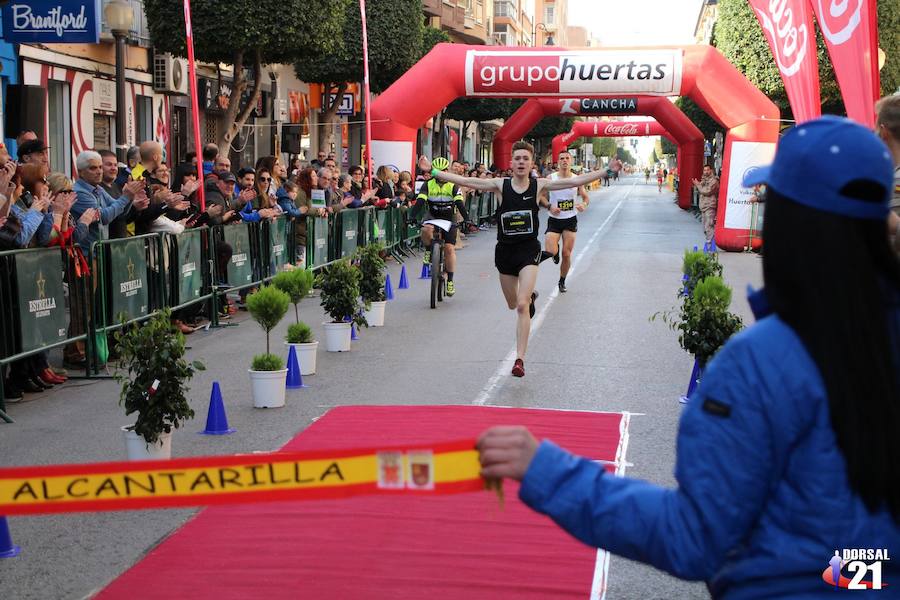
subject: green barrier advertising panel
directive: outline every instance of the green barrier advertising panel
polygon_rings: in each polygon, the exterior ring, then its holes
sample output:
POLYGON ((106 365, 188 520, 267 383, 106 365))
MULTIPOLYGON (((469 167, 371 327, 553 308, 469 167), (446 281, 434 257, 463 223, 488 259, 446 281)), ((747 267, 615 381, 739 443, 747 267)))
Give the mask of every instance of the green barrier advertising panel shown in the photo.
POLYGON ((251 244, 247 225, 243 224, 227 225, 223 227, 224 241, 232 247, 232 257, 227 267, 228 284, 234 287, 240 287, 252 282, 251 244))
POLYGON ((109 317, 113 322, 117 322, 123 314, 127 320, 146 315, 148 311, 148 288, 145 243, 144 239, 134 239, 114 243, 107 246, 108 255, 109 283, 108 291, 109 297, 109 317))
POLYGON ((339 241, 340 245, 340 258, 351 256, 355 251, 357 246, 357 242, 359 219, 359 213, 355 210, 345 210, 340 213, 341 221, 341 226, 340 230, 341 238, 339 241))
POLYGON ((179 303, 184 303, 201 297, 203 284, 202 271, 202 230, 188 230, 177 236, 178 252, 178 277, 179 303))
POLYGON ((307 218, 308 235, 312 242, 311 255, 307 257, 307 265, 315 267, 326 264, 329 260, 328 253, 329 246, 328 241, 329 226, 327 218, 307 218), (312 228, 312 233, 309 232, 312 228))
POLYGON ((19 303, 19 322, 21 329, 22 351, 28 351, 61 341, 66 339, 67 323, 63 284, 61 253, 59 249, 42 249, 31 252, 26 252, 16 256, 16 273, 19 303))
POLYGON ((288 261, 288 254, 287 229, 288 223, 286 217, 280 217, 269 223, 269 238, 271 246, 270 255, 270 274, 273 275, 278 272, 284 270, 284 266, 288 261))
POLYGON ((388 210, 377 210, 375 213, 372 241, 387 245, 388 225, 388 210))

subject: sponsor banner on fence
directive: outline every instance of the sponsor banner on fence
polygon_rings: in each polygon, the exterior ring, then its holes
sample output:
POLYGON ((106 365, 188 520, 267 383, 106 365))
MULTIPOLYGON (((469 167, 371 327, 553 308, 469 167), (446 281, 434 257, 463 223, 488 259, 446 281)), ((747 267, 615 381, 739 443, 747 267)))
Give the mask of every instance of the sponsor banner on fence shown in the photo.
POLYGON ((28 351, 65 340, 67 331, 67 318, 63 285, 63 265, 59 248, 49 248, 17 254, 15 259, 19 304, 19 320, 22 346, 21 351, 28 351))
POLYGON ((468 96, 538 96, 584 94, 601 95, 635 94, 668 96, 680 94, 682 76, 683 52, 677 49, 665 50, 635 50, 604 50, 527 52, 495 50, 491 51, 471 50, 467 52, 466 67, 466 91, 468 96))
POLYGON ((178 299, 180 303, 188 302, 200 297, 203 284, 202 269, 202 236, 205 232, 198 230, 188 230, 178 235, 178 250, 179 254, 178 273, 178 282, 179 295, 178 299))
POLYGON ((457 493, 484 489, 474 439, 426 446, 308 452, 185 458, 172 460, 5 468, 0 470, 0 515, 15 515, 181 507, 254 502, 335 498, 374 493, 457 493))
POLYGON ((109 271, 110 317, 112 323, 118 322, 123 315, 127 320, 148 314, 147 262, 145 244, 145 239, 135 239, 118 241, 107 246, 109 261, 108 267, 109 271))
POLYGON ((754 207, 755 197, 757 193, 755 189, 743 187, 742 182, 748 172, 760 166, 771 164, 774 158, 776 144, 769 142, 748 142, 734 141, 731 146, 727 188, 727 203, 725 210, 724 227, 731 229, 748 230, 755 226, 754 219, 755 214, 754 207))

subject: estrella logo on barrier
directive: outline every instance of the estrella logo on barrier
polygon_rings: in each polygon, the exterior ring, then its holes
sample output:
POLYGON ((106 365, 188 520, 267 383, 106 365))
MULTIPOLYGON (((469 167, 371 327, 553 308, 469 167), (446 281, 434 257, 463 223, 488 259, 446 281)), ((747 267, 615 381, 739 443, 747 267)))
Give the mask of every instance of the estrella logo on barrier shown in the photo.
POLYGON ((874 549, 870 548, 845 548, 840 551, 835 550, 826 567, 822 574, 822 578, 825 583, 836 588, 842 588, 850 590, 882 590, 890 585, 882 580, 882 562, 891 560, 887 548, 874 549), (843 575, 843 569, 854 575, 849 578, 843 575), (869 575, 871 579, 863 579, 869 575))

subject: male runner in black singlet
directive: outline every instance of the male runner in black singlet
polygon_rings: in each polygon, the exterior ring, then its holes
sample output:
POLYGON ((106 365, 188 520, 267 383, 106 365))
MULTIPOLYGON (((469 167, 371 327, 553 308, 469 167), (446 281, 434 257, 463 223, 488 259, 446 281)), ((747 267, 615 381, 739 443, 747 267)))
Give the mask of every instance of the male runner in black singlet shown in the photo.
MULTIPOLYGON (((477 190, 501 193, 501 202, 497 211, 498 225, 498 241, 495 251, 495 265, 499 271, 501 288, 509 309, 517 310, 517 357, 511 373, 518 378, 524 376, 524 361, 532 318, 535 312, 534 301, 537 296, 534 290, 540 261, 543 253, 538 239, 539 221, 539 197, 544 190, 550 191, 585 185, 602 177, 601 172, 597 171, 564 180, 552 181, 546 178, 534 178, 530 176, 534 163, 534 150, 531 144, 521 141, 514 143, 512 150, 512 165, 513 177, 489 179, 469 178, 435 170, 431 173, 438 179, 477 190)), ((420 157, 418 166, 425 171, 431 169, 431 164, 426 157, 420 157)))

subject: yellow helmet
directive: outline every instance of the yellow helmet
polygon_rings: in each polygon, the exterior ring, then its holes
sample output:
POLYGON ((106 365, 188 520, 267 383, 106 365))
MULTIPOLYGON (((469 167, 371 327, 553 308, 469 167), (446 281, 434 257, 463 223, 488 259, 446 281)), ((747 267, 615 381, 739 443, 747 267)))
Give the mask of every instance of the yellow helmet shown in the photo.
POLYGON ((432 167, 440 171, 444 171, 448 169, 450 163, 446 158, 439 156, 433 159, 432 163, 432 167))

